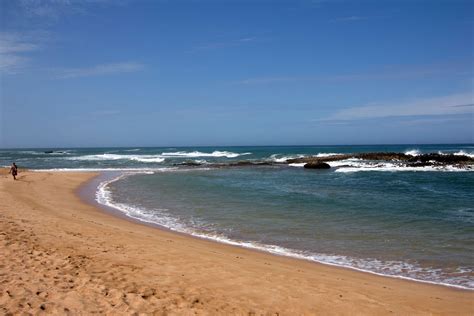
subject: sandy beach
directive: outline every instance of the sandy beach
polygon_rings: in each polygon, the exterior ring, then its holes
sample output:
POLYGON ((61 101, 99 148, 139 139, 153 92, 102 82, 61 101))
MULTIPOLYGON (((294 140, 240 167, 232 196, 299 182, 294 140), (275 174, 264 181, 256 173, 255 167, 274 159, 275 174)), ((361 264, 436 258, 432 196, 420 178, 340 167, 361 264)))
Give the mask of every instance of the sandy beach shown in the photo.
POLYGON ((267 254, 199 239, 140 224, 112 215, 82 201, 76 193, 78 188, 97 174, 91 173, 77 173, 21 172, 18 181, 13 181, 3 169, 0 179, 0 314, 84 314, 101 313, 110 315, 139 313, 160 315, 167 314, 192 315, 198 314, 279 315, 354 315, 415 314, 474 315, 474 292, 374 275, 315 263, 267 254))

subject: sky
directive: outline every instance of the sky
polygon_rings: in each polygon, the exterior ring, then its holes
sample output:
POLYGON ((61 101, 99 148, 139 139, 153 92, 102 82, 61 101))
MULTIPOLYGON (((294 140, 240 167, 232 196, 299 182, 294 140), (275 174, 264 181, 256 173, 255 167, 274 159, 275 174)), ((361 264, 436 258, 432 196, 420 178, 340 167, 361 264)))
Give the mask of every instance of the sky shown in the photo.
POLYGON ((290 145, 465 143, 474 143, 474 1, 450 0, 349 1, 337 0, 251 1, 39 0, 0 0, 0 148, 41 147, 290 145))

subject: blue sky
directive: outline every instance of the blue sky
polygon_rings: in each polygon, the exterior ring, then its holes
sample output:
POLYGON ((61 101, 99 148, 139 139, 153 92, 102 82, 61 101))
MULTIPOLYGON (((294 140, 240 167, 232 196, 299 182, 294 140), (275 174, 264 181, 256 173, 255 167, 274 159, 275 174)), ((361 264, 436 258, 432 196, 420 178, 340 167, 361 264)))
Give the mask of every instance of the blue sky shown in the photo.
POLYGON ((474 1, 236 1, 28 0, 0 1, 0 147, 137 146, 262 145, 323 144, 440 143, 474 143, 474 30, 474 1))

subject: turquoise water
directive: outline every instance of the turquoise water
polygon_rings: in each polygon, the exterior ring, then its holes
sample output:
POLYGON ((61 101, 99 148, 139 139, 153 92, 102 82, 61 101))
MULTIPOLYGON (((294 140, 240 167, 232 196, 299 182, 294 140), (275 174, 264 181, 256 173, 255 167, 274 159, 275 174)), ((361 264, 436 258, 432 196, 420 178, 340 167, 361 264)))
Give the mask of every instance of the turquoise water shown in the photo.
POLYGON ((7 165, 14 159, 18 165, 35 169, 114 170, 120 171, 99 186, 97 196, 98 202, 111 206, 132 217, 198 236, 281 254, 388 275, 474 289, 474 172, 468 170, 421 168, 417 169, 403 168, 388 162, 367 166, 367 162, 354 161, 343 164, 334 163, 330 170, 311 170, 287 165, 215 168, 205 166, 212 162, 225 162, 242 160, 279 161, 286 157, 379 151, 423 153, 432 152, 474 154, 474 145, 407 145, 401 146, 253 147, 205 148, 176 148, 60 149, 61 153, 45 154, 42 150, 0 151, 0 164, 7 165), (193 168, 175 165, 190 160, 199 162, 201 166, 193 168))

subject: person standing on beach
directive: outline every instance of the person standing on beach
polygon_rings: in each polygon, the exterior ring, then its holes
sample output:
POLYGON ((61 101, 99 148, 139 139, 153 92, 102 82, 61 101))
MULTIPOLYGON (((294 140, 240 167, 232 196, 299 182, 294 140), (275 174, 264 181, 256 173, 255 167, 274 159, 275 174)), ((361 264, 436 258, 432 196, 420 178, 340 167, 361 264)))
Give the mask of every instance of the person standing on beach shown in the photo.
POLYGON ((16 177, 18 173, 18 168, 16 164, 14 163, 13 163, 10 169, 9 173, 12 174, 14 180, 16 180, 16 177))

